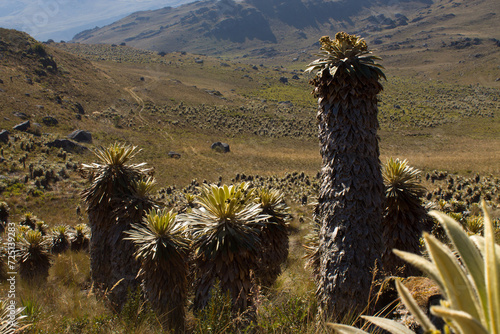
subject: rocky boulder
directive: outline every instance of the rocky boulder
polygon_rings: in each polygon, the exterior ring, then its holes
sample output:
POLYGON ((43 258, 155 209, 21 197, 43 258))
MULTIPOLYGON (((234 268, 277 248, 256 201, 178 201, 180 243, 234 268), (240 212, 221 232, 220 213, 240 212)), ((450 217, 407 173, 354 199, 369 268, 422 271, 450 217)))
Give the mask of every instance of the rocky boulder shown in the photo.
POLYGON ((7 130, 4 130, 0 131, 0 141, 5 142, 3 143, 7 143, 9 140, 9 134, 10 134, 7 130))
POLYGON ((75 102, 72 107, 74 111, 81 115, 84 115, 85 113, 85 111, 83 107, 79 102, 75 102))
POLYGON ((68 135, 68 138, 72 139, 78 142, 91 143, 92 141, 92 136, 90 132, 82 130, 75 130, 75 131, 68 135))
POLYGON ((169 151, 171 152, 168 152, 168 157, 171 158, 180 159, 181 157, 182 156, 178 153, 173 151, 169 151))
POLYGON ((288 78, 286 77, 280 77, 279 81, 284 84, 287 84, 288 82, 288 78))
POLYGON ((66 151, 69 152, 75 152, 79 153, 87 149, 86 147, 67 139, 57 139, 49 143, 44 144, 48 147, 52 147, 61 148, 66 151))
POLYGON ((58 124, 58 120, 55 118, 51 116, 46 116, 42 118, 42 121, 45 125, 50 126, 54 126, 58 124))
POLYGON ((226 153, 230 152, 230 148, 228 144, 226 143, 218 142, 216 142, 211 145, 211 149, 217 151, 217 152, 226 153))
POLYGON ((30 121, 25 121, 25 122, 18 124, 12 128, 15 130, 22 131, 27 131, 30 127, 30 121))
POLYGON ((26 113, 20 112, 15 112, 14 115, 15 116, 22 119, 28 119, 28 115, 26 113))

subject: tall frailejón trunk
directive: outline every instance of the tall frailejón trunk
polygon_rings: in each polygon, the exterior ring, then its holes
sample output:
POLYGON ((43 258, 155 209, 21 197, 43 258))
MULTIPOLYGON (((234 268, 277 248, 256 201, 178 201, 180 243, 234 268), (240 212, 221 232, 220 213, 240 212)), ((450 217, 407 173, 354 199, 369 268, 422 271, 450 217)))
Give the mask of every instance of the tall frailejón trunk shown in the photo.
POLYGON ((328 318, 338 319, 359 313, 367 305, 372 281, 372 272, 381 255, 382 241, 382 221, 384 189, 380 166, 377 130, 379 126, 377 118, 377 94, 383 89, 377 78, 381 77, 379 67, 372 68, 374 56, 370 56, 362 39, 342 33, 338 33, 335 42, 326 37, 321 38, 323 53, 326 57, 312 64, 314 68, 320 70, 315 78, 310 82, 316 87, 314 92, 318 99, 319 107, 318 116, 320 148, 323 161, 320 191, 318 201, 318 218, 321 222, 320 239, 320 264, 318 298, 323 315, 328 318))
POLYGON ((120 282, 114 288, 111 294, 111 300, 115 303, 119 305, 124 303, 129 292, 134 292, 139 286, 140 281, 137 276, 141 266, 140 261, 135 255, 136 250, 133 241, 126 239, 133 226, 139 226, 144 225, 143 219, 146 215, 155 205, 149 193, 144 193, 141 189, 140 184, 149 184, 151 189, 155 182, 152 178, 149 182, 142 180, 130 183, 133 195, 126 196, 113 202, 115 222, 109 234, 108 243, 111 246, 110 259, 113 270, 112 275, 110 278, 112 282, 120 282))
POLYGON ((130 241, 124 239, 126 235, 123 233, 130 230, 130 223, 121 222, 113 227, 109 236, 108 242, 111 247, 110 259, 112 267, 112 274, 109 279, 113 289, 110 293, 109 298, 113 304, 117 305, 117 310, 121 310, 122 305, 126 302, 129 292, 134 292, 139 286, 140 281, 136 278, 140 268, 140 263, 135 259, 134 254, 135 251, 134 246, 130 241))
POLYGON ((130 229, 130 223, 135 221, 122 218, 117 218, 115 213, 113 213, 113 206, 107 206, 107 210, 101 210, 105 208, 88 209, 89 223, 91 230, 90 246, 91 274, 91 278, 95 287, 105 294, 116 311, 120 311, 126 300, 129 290, 134 291, 139 286, 139 282, 136 278, 140 265, 134 256, 134 246, 130 241, 124 240, 125 236, 124 232, 130 229))
POLYGON ((99 213, 97 209, 93 208, 89 208, 87 211, 88 215, 89 225, 91 232, 91 236, 89 244, 90 262, 90 275, 95 289, 104 290, 107 288, 107 278, 111 276, 111 263, 108 255, 110 251, 109 245, 106 241, 106 237, 109 233, 106 228, 106 224, 100 224, 100 220, 106 217, 102 217, 103 213, 99 213))

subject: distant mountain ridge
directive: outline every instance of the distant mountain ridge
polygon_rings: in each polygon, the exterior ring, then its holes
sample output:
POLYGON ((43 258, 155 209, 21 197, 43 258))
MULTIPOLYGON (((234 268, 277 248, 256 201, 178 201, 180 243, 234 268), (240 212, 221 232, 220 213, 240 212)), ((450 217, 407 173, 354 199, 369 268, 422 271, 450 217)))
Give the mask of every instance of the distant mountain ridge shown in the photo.
POLYGON ((403 1, 383 0, 354 0, 350 1, 306 0, 202 0, 177 7, 135 13, 108 26, 85 31, 75 36, 73 42, 93 44, 126 44, 133 47, 160 52, 184 51, 190 53, 244 60, 249 63, 281 65, 298 62, 297 66, 311 61, 319 48, 318 39, 322 36, 344 31, 362 36, 373 50, 384 59, 384 65, 396 71, 404 71, 418 75, 434 74, 455 82, 462 82, 464 77, 477 77, 486 85, 496 86, 500 85, 500 69, 497 64, 500 57, 500 7, 497 0, 409 0, 403 1))
MULTIPOLYGON (((261 44, 275 45, 294 38, 299 40, 299 45, 307 45, 311 42, 301 43, 308 39, 308 33, 314 33, 314 41, 322 33, 330 32, 335 28, 354 28, 358 25, 354 21, 360 15, 370 9, 386 7, 392 2, 388 0, 371 1, 367 0, 339 1, 313 0, 246 0, 242 1, 224 0, 202 0, 175 8, 165 8, 153 11, 138 12, 105 27, 83 31, 74 37, 73 42, 98 43, 127 43, 133 46, 158 51, 187 51, 214 54, 221 49, 238 49, 244 43, 250 47, 261 44)), ((430 0, 402 1, 391 7, 395 12, 392 16, 417 8, 424 8, 430 5, 430 0)))

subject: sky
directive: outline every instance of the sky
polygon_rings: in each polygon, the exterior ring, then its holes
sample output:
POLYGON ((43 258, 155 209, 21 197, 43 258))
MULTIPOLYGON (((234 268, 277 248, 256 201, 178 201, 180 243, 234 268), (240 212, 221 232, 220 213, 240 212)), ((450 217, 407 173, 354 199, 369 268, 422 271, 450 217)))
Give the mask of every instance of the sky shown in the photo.
POLYGON ((84 30, 107 25, 136 11, 156 9, 170 6, 174 7, 186 3, 192 2, 195 0, 0 0, 0 27, 20 30, 26 32, 39 41, 44 41, 51 39, 58 42, 62 40, 67 41, 72 39, 74 35, 84 30))

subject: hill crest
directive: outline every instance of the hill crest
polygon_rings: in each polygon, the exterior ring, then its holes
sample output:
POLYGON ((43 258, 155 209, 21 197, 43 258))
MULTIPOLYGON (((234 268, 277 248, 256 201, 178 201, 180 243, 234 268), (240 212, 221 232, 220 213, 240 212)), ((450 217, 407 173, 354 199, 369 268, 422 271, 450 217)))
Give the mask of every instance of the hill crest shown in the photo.
POLYGON ((246 50, 260 46, 273 46, 285 53, 285 45, 293 41, 297 47, 309 47, 316 42, 319 36, 343 29, 357 30, 372 26, 386 27, 407 24, 404 15, 430 6, 430 0, 398 2, 397 6, 390 6, 387 0, 373 1, 364 0, 350 1, 300 0, 245 0, 241 1, 227 0, 204 0, 173 8, 169 7, 152 11, 138 12, 107 26, 81 32, 74 37, 73 42, 118 44, 125 43, 140 48, 164 52, 183 51, 207 54, 216 54, 246 50), (379 15, 366 15, 375 10, 379 15))

